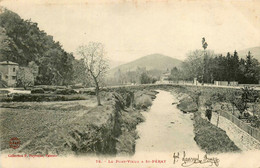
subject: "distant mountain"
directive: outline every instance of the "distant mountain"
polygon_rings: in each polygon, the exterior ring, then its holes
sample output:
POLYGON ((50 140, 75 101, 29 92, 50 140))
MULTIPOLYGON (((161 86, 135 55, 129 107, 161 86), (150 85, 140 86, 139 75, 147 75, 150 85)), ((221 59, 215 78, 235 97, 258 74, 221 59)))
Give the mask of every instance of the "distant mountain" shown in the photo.
POLYGON ((109 60, 109 65, 111 69, 112 69, 123 64, 125 64, 125 62, 119 61, 109 60))
POLYGON ((254 47, 238 51, 237 50, 239 57, 245 58, 248 53, 248 51, 250 51, 253 57, 254 58, 258 59, 260 63, 260 46, 256 47, 254 47))
POLYGON ((135 71, 137 68, 138 67, 145 67, 147 71, 148 70, 152 70, 155 69, 165 71, 174 67, 179 67, 182 62, 182 61, 179 60, 171 57, 160 54, 152 54, 140 58, 136 60, 119 66, 111 69, 109 73, 109 74, 113 74, 120 69, 121 72, 131 71, 135 71))

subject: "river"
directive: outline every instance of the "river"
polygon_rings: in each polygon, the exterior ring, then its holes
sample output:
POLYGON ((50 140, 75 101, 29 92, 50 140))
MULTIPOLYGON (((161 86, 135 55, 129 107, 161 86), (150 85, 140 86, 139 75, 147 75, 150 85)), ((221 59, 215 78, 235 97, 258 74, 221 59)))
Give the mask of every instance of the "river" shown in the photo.
POLYGON ((145 152, 146 153, 168 153, 188 151, 197 152, 201 153, 201 151, 194 140, 193 126, 193 122, 191 119, 191 114, 185 114, 178 109, 177 109, 176 105, 171 104, 178 101, 170 92, 164 91, 159 90, 156 98, 153 102, 151 109, 147 112, 142 112, 146 120, 142 123, 138 125, 137 130, 140 137, 136 143, 136 154, 145 152))

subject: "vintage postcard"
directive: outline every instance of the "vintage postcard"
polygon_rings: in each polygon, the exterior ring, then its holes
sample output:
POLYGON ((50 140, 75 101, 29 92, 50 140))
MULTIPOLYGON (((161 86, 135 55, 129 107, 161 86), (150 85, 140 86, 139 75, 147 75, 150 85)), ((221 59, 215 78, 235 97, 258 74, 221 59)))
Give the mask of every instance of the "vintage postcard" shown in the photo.
POLYGON ((260 168, 260 1, 256 0, 127 0, 0 0, 0 168, 43 168, 47 167, 60 168, 169 168, 187 167, 192 168, 210 167, 229 168, 260 168))

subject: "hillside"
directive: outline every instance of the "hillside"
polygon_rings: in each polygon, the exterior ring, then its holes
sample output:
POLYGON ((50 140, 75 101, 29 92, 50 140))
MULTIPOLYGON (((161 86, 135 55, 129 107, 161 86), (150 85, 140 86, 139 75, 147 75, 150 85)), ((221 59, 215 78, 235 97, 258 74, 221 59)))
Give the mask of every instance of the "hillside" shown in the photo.
POLYGON ((119 61, 109 60, 109 65, 111 69, 112 69, 119 66, 123 64, 125 64, 125 62, 119 61))
POLYGON ((151 70, 155 69, 164 71, 171 68, 181 66, 179 65, 183 62, 179 60, 171 57, 160 54, 152 54, 140 58, 136 60, 119 66, 111 69, 109 72, 109 74, 113 74, 120 69, 121 72, 131 71, 135 71, 137 68, 138 67, 146 67, 146 70, 151 70))
POLYGON ((243 58, 245 58, 249 50, 252 54, 253 56, 253 57, 259 60, 260 62, 260 46, 256 47, 254 47, 238 51, 238 55, 243 58))
POLYGON ((62 46, 59 42, 54 41, 52 36, 47 34, 45 31, 39 28, 37 23, 35 23, 30 20, 26 20, 22 19, 19 15, 9 10, 0 7, 0 61, 6 61, 8 60, 19 64, 19 66, 28 66, 30 62, 35 62, 39 69, 39 72, 36 78, 35 84, 45 84, 49 85, 54 84, 59 85, 63 85, 67 84, 71 82, 71 77, 73 72, 72 61, 74 60, 74 56, 72 54, 65 51, 62 46))

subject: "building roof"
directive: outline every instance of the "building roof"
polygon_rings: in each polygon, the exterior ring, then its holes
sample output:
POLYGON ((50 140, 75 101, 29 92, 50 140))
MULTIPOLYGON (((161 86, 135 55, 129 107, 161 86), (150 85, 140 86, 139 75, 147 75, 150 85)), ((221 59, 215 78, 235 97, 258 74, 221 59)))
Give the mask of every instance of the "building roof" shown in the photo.
POLYGON ((19 65, 17 63, 9 61, 2 61, 4 62, 0 62, 0 65, 19 65))

